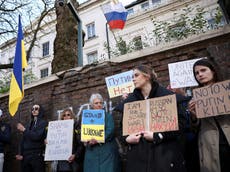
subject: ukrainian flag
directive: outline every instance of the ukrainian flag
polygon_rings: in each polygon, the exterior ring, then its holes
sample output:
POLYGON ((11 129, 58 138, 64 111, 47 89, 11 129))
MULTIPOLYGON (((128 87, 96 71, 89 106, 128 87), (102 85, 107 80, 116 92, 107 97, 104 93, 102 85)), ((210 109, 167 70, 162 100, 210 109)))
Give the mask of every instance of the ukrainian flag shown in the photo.
POLYGON ((23 74, 23 70, 27 65, 25 47, 24 49, 23 33, 22 28, 20 15, 19 17, 18 32, 16 48, 14 61, 13 70, 10 87, 9 102, 9 111, 12 117, 13 116, 14 116, 18 109, 19 104, 23 98, 24 96, 24 89, 23 87, 24 83, 23 74))

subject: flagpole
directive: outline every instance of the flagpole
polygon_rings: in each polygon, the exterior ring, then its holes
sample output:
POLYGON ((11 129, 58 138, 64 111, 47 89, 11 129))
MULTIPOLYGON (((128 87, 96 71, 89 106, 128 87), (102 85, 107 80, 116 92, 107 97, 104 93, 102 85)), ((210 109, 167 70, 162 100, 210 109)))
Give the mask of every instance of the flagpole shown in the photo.
POLYGON ((106 33, 107 43, 108 55, 108 59, 110 59, 111 58, 110 53, 110 48, 109 37, 108 30, 108 26, 107 21, 105 25, 106 25, 106 33))

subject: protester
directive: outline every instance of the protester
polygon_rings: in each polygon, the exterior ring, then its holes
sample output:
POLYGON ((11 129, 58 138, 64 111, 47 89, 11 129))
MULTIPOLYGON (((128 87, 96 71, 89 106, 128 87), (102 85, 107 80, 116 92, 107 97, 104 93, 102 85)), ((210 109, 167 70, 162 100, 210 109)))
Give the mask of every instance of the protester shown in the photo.
POLYGON ((17 124, 17 129, 24 134, 21 143, 21 145, 20 154, 16 155, 16 159, 22 161, 22 171, 25 172, 45 172, 44 151, 45 145, 44 141, 46 137, 46 131, 47 123, 43 118, 44 113, 43 109, 40 105, 36 104, 32 107, 31 119, 30 123, 24 127, 24 125, 20 123, 17 124))
POLYGON ((0 110, 0 172, 4 171, 3 170, 4 160, 4 150, 5 144, 9 144, 10 143, 11 135, 11 128, 7 123, 3 122, 3 113, 1 109, 0 110))
MULTIPOLYGON (((230 115, 225 115, 199 119, 196 118, 195 106, 196 102, 192 99, 189 104, 189 109, 193 116, 192 117, 193 123, 198 127, 199 131, 198 137, 198 141, 200 160, 200 172, 230 172, 230 165, 229 161, 230 155, 230 115)), ((221 81, 221 77, 219 72, 217 71, 218 67, 213 64, 210 60, 206 59, 201 59, 196 62, 193 66, 193 70, 194 76, 199 85, 199 87, 210 86, 215 83, 221 81)))
MULTIPOLYGON (((82 172, 83 170, 83 162, 84 150, 84 146, 82 142, 81 141, 80 134, 81 126, 79 120, 77 123, 75 120, 74 124, 73 141, 73 154, 69 157, 68 161, 58 161, 57 166, 57 172, 82 172)), ((64 120, 75 119, 73 112, 71 109, 67 108, 61 114, 61 120, 64 120)))
MULTIPOLYGON (((124 137, 124 141, 130 146, 127 153, 127 157, 126 172, 169 172, 173 171, 178 172, 182 172, 186 171, 185 166, 185 162, 183 156, 183 142, 181 140, 183 133, 183 129, 185 120, 183 115, 178 107, 179 131, 174 131, 155 133, 151 131, 143 131, 128 135, 129 136, 124 137)), ((152 73, 152 69, 144 65, 140 65, 134 69, 133 80, 135 87, 134 91, 129 95, 127 99, 122 102, 115 110, 123 112, 124 106, 125 103, 130 102, 141 100, 169 95, 174 94, 174 93, 164 88, 156 81, 156 76, 152 73)), ((180 95, 176 95, 178 104, 183 101, 184 97, 180 95)))
MULTIPOLYGON (((114 123, 112 115, 108 113, 105 113, 105 143, 98 143, 97 140, 93 139, 89 140, 86 144, 86 149, 84 163, 84 172, 119 172, 120 170, 119 158, 117 145, 116 145, 114 133, 114 123)), ((103 99, 101 95, 99 94, 92 94, 89 101, 91 108, 96 110, 103 109, 103 99)))

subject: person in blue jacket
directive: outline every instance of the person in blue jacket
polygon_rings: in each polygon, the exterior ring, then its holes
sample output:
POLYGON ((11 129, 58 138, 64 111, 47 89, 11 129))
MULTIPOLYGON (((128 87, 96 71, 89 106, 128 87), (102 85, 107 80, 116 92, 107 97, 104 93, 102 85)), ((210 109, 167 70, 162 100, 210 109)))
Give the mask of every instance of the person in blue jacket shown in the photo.
POLYGON ((0 110, 0 172, 4 171, 3 170, 4 160, 4 148, 5 144, 6 144, 10 143, 11 135, 11 128, 7 123, 3 122, 3 113, 1 109, 0 110))
MULTIPOLYGON (((86 147, 85 153, 84 164, 84 172, 119 172, 120 170, 119 158, 118 149, 115 141, 114 130, 114 122, 113 117, 111 114, 107 113, 105 115, 105 143, 98 143, 96 139, 92 139, 85 143, 86 147)), ((101 95, 99 94, 92 94, 90 98, 90 105, 92 109, 103 109, 103 99, 101 95)))
POLYGON ((28 125, 24 126, 23 124, 19 123, 17 124, 17 128, 21 133, 22 131, 23 135, 21 143, 21 150, 20 154, 16 155, 16 159, 18 160, 22 160, 22 171, 25 172, 45 172, 44 151, 45 145, 44 141, 46 137, 46 128, 48 123, 43 118, 44 113, 43 108, 40 106, 42 105, 34 104, 31 110, 31 120, 28 125))

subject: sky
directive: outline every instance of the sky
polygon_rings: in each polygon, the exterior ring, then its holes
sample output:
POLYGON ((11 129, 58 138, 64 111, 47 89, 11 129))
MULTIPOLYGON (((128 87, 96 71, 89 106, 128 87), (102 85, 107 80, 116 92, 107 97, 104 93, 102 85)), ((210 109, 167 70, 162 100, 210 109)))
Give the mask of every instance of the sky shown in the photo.
MULTIPOLYGON (((134 1, 136 0, 119 0, 119 2, 123 2, 121 3, 125 6, 129 4, 134 1)), ((88 0, 76 0, 80 3, 82 3, 86 1, 88 0)))

